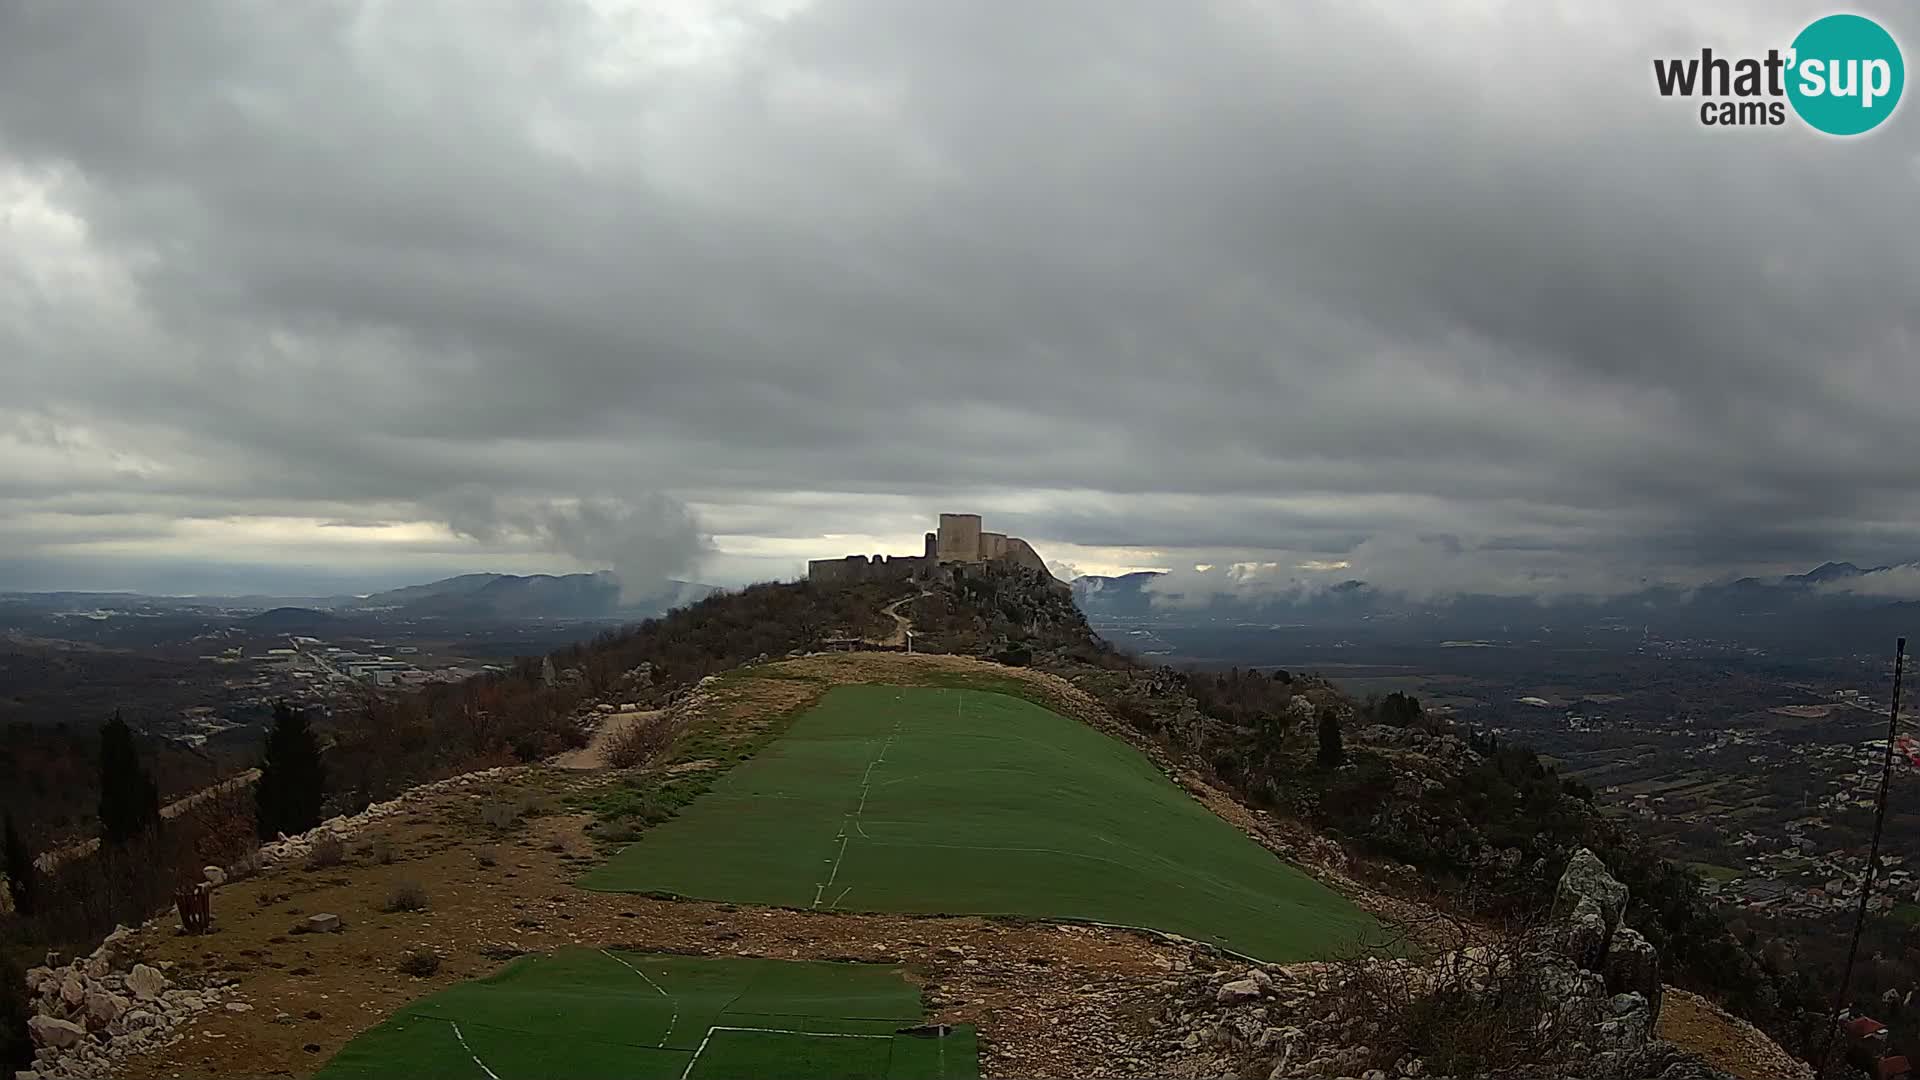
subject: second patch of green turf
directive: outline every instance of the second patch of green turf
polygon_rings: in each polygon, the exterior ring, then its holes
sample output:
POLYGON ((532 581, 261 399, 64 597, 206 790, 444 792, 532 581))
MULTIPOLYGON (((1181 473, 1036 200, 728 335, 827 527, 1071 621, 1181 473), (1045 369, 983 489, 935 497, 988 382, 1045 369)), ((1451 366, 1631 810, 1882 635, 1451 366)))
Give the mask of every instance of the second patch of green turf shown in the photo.
POLYGON ((805 908, 1075 918, 1176 932, 1276 962, 1324 955, 1375 932, 1374 922, 1340 896, 1269 853, 1185 794, 1130 746, 1017 697, 959 689, 848 686, 835 688, 780 739, 726 776, 714 789, 586 877, 586 887, 805 908))
POLYGON ((718 1080, 730 1077, 869 1077, 873 1080, 973 1080, 977 1075, 977 1046, 973 1031, 962 1026, 937 1039, 915 1034, 923 1015, 918 991, 895 966, 724 957, 700 957, 575 949, 549 956, 523 958, 492 977, 455 986, 413 1004, 343 1048, 320 1073, 318 1080, 350 1080, 392 1076, 518 1079, 561 1076, 594 1080, 718 1080))

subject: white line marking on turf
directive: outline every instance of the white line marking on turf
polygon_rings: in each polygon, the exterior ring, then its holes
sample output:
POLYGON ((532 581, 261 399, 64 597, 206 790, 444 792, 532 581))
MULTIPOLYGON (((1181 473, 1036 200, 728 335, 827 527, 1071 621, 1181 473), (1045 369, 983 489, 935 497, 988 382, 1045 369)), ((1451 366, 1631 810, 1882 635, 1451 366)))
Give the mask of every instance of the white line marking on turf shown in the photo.
MULTIPOLYGON (((853 822, 856 830, 862 838, 870 839, 861 822, 861 817, 870 793, 873 769, 885 760, 885 756, 905 719, 903 715, 898 718, 876 757, 870 761, 863 775, 860 801, 854 813, 843 817, 840 829, 834 838, 842 841, 829 877, 824 883, 816 883, 816 895, 811 907, 817 909, 824 896, 824 891, 834 884, 850 838, 846 832, 845 825, 850 818, 853 822)), ((837 898, 830 910, 839 903, 837 898)), ((844 889, 839 897, 844 899, 844 889)))
POLYGON ((474 1063, 492 1080, 501 1080, 501 1078, 482 1061, 478 1057, 466 1041, 457 1023, 449 1019, 447 1021, 460 1044, 466 1049, 474 1063))
POLYGON ((677 1023, 677 1001, 642 971, 605 949, 601 949, 602 954, 620 964, 637 975, 658 993, 667 998, 673 1011, 667 1028, 657 1046, 664 1047, 677 1023))
POLYGON ((690 1075, 698 1059, 706 1048, 714 1033, 725 1031, 769 1033, 824 1038, 875 1039, 891 1040, 894 1036, 890 1034, 867 1034, 811 1032, 788 1029, 776 1029, 755 1027, 723 1026, 717 1025, 709 1028, 681 1075, 680 1080, 686 1080, 690 1075))
POLYGON ((852 885, 844 888, 840 894, 830 906, 830 910, 836 909, 838 905, 844 898, 847 893, 851 891, 852 885))

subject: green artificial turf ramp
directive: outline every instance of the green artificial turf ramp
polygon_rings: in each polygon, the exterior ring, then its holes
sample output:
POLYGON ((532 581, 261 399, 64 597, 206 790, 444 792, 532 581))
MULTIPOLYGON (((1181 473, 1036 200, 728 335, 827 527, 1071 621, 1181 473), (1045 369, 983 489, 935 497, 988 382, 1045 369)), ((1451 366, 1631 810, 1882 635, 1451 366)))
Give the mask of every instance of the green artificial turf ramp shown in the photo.
POLYGON ((1013 696, 970 690, 861 685, 834 688, 777 741, 727 774, 713 789, 585 877, 585 887, 826 910, 1015 915, 1082 919, 1175 932, 1277 963, 1323 955, 1373 934, 1374 921, 1337 894, 1268 852, 1168 781, 1139 751, 1088 727, 1013 696))
POLYGON ((869 1077, 875 1080, 976 1080, 978 1046, 972 1029, 960 1026, 941 1039, 905 1033, 919 1028, 923 1018, 919 992, 899 968, 880 965, 672 955, 574 949, 548 956, 523 958, 494 976, 449 988, 409 1006, 344 1047, 318 1075, 323 1080, 402 1076, 513 1080, 559 1076, 597 1080, 714 1080, 727 1077, 869 1077))

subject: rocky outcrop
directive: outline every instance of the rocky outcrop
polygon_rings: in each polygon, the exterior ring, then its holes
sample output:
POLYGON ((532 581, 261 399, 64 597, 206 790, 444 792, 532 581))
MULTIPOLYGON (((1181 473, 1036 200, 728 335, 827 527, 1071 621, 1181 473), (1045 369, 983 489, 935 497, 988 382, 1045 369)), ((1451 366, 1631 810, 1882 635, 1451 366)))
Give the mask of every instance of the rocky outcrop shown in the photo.
POLYGON ((1619 927, 1608 944, 1600 968, 1609 989, 1618 994, 1638 994, 1648 1003, 1651 1020, 1658 1020, 1662 998, 1661 966, 1658 953, 1652 944, 1638 932, 1628 927, 1619 927))
POLYGON ((1566 959, 1586 970, 1600 973, 1610 994, 1636 994, 1647 1004, 1649 1029, 1657 1021, 1662 997, 1660 958, 1655 947, 1636 931, 1622 924, 1630 890, 1610 874, 1602 861, 1589 849, 1581 848, 1571 857, 1558 885, 1554 902, 1555 936, 1566 959))
POLYGON ((1620 924, 1628 897, 1628 889, 1610 874, 1599 858, 1589 849, 1581 848, 1570 860, 1558 884, 1553 906, 1553 919, 1561 928, 1560 937, 1566 957, 1583 968, 1597 969, 1604 959, 1613 934, 1620 924))
POLYGON ((1171 985, 1170 999, 1159 1017, 1153 1041, 1168 1074, 1262 1076, 1275 1080, 1323 1078, 1478 1080, 1731 1080, 1655 1035, 1662 996, 1658 953, 1642 935, 1622 923, 1629 892, 1590 851, 1575 854, 1559 882, 1554 918, 1537 931, 1456 950, 1426 964, 1391 958, 1195 971, 1171 985), (1452 1037, 1453 1028, 1501 1032, 1499 1045, 1463 1044, 1452 1037), (1504 1059, 1508 1064, 1457 1071, 1462 1060, 1504 1059))

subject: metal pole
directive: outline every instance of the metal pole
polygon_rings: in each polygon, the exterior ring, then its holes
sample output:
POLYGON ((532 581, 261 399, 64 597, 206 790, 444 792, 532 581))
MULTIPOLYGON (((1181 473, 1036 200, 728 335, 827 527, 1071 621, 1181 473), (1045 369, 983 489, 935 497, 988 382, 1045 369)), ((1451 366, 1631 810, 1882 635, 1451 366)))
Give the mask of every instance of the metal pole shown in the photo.
POLYGON ((1844 1007, 1857 957, 1877 865, 1877 858, 1887 807, 1899 715, 1905 638, 1897 638, 1892 698, 1882 776, 1867 864, 1861 887, 1861 894, 1843 978, 1835 997, 1828 1030, 1816 1077, 1825 1078, 1837 1032, 1840 1013, 1844 1007))

